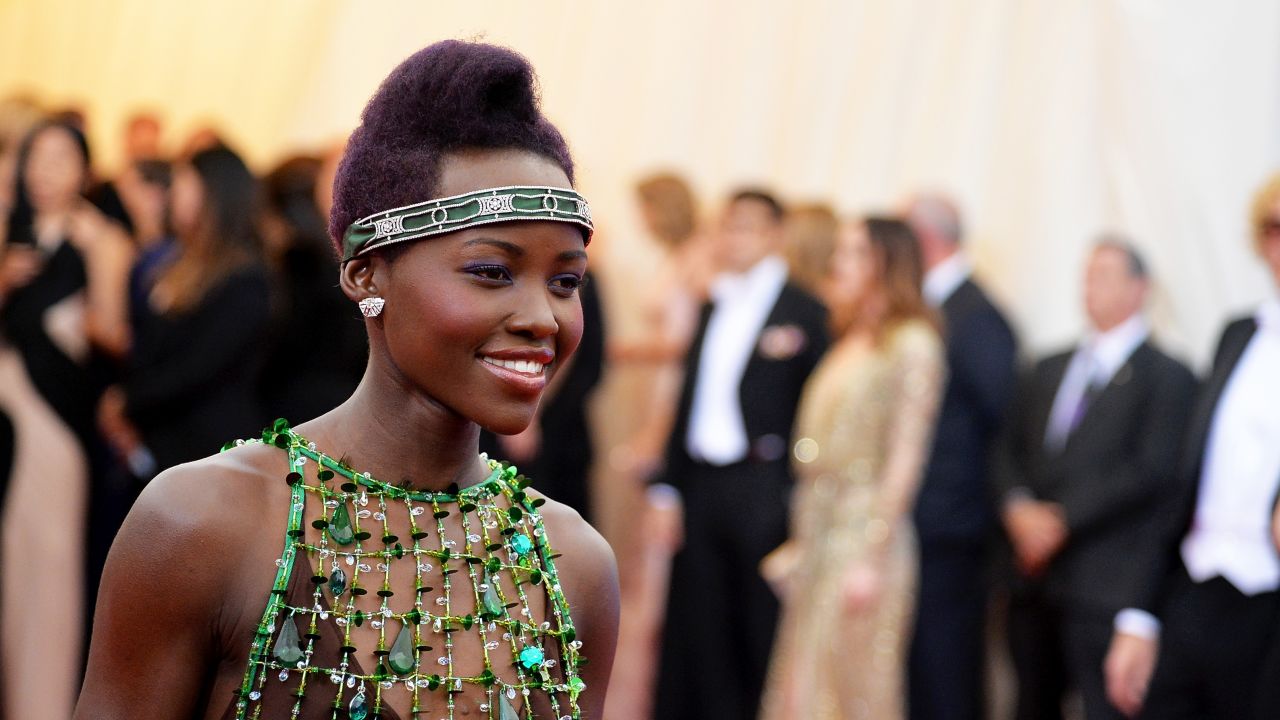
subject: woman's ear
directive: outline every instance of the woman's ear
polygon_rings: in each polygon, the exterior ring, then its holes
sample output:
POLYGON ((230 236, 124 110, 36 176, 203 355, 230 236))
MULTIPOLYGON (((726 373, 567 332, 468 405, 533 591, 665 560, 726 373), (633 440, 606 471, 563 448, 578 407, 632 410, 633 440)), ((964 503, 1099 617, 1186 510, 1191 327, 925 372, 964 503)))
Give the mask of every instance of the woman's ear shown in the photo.
POLYGON ((345 295, 354 302, 381 295, 376 281, 375 262, 376 255, 368 255, 349 260, 341 265, 340 274, 340 286, 345 295))

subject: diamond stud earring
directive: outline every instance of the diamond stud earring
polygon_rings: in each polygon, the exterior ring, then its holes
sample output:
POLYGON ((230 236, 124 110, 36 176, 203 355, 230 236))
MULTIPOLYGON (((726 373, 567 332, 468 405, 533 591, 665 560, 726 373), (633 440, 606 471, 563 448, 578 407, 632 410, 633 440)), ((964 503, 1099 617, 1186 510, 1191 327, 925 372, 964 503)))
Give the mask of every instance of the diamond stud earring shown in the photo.
POLYGON ((358 305, 362 314, 366 317, 371 318, 380 315, 385 305, 385 298, 376 297, 368 297, 360 300, 358 305))

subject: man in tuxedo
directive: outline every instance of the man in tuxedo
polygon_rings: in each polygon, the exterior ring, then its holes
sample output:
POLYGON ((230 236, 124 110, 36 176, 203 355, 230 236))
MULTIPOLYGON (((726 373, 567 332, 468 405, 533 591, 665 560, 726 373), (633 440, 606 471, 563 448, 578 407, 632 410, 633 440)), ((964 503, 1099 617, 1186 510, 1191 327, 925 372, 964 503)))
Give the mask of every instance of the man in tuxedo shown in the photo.
POLYGON ((1190 370, 1152 345, 1142 310, 1148 291, 1147 269, 1139 254, 1122 239, 1104 238, 1092 250, 1085 273, 1085 305, 1091 329, 1075 348, 1040 361, 1018 387, 1007 427, 997 450, 996 482, 1005 527, 1014 552, 1007 634, 1017 675, 1017 719, 1022 720, 1060 720, 1065 693, 1073 685, 1081 694, 1087 720, 1120 717, 1107 699, 1102 669, 1116 612, 1134 602, 1146 565, 1141 551, 1176 491, 1176 456, 1196 386, 1190 370))
POLYGON ((948 381, 938 419, 933 449, 916 502, 914 520, 920 544, 920 573, 915 629, 909 663, 909 703, 911 720, 978 720, 985 716, 983 696, 985 657, 985 621, 988 597, 988 547, 996 516, 989 495, 990 449, 1003 420, 1016 383, 1016 341, 1008 323, 971 276, 971 266, 961 247, 962 225, 958 211, 948 198, 922 193, 909 200, 905 214, 920 243, 926 269, 923 291, 928 301, 942 313, 947 351, 948 381))
MULTIPOLYGON (((1108 695, 1125 714, 1160 720, 1271 720, 1280 716, 1280 631, 1280 558, 1269 531, 1280 483, 1280 297, 1271 297, 1253 315, 1229 323, 1221 337, 1210 374, 1197 398, 1184 447, 1181 498, 1148 556, 1150 568, 1140 596, 1115 617, 1115 633, 1106 663, 1108 695)), ((1280 178, 1277 174, 1255 199, 1253 217, 1255 246, 1280 288, 1280 178)))
POLYGON ((783 211, 777 200, 764 191, 745 190, 731 197, 715 240, 721 275, 715 279, 686 363, 686 373, 662 478, 681 492, 684 512, 684 543, 673 562, 654 717, 670 720, 753 720, 756 716, 778 614, 778 601, 760 575, 759 561, 786 539, 789 499, 792 483, 788 460, 793 421, 804 383, 828 347, 827 313, 817 300, 787 282, 787 265, 781 257, 783 211))

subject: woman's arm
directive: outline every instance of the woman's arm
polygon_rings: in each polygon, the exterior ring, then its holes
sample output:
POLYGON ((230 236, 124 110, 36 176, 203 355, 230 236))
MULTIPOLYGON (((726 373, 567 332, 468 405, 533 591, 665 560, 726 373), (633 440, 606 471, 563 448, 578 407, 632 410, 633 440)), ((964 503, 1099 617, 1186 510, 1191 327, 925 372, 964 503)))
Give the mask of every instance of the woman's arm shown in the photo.
POLYGON ((160 474, 147 487, 126 520, 109 554, 98 598, 85 680, 74 716, 75 720, 129 720, 143 716, 157 719, 198 717, 201 713, 200 703, 220 651, 217 631, 232 570, 227 565, 237 553, 227 551, 244 541, 236 536, 216 486, 189 465, 160 474))
POLYGON ((875 516, 886 523, 888 531, 896 528, 901 518, 911 510, 932 445, 932 439, 946 373, 941 341, 930 330, 912 328, 901 338, 889 396, 893 402, 886 432, 886 449, 875 516))
POLYGON ((910 513, 930 451, 937 413, 946 375, 942 345, 931 329, 913 327, 904 330, 892 351, 895 355, 888 397, 891 403, 885 434, 884 461, 878 483, 878 493, 870 514, 861 530, 871 551, 865 560, 850 568, 844 584, 847 605, 854 610, 873 604, 879 597, 883 560, 904 517, 910 513))

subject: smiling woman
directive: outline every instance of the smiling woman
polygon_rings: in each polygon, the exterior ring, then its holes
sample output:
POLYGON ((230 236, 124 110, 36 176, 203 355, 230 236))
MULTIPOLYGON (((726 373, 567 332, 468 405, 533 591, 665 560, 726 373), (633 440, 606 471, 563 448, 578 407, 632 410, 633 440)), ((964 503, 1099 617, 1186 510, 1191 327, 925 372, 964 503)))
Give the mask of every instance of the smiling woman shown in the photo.
MULTIPOLYGON (((366 374, 353 396, 336 409, 295 429, 282 419, 253 441, 235 443, 222 454, 168 471, 150 484, 118 537, 103 584, 78 718, 174 717, 231 718, 407 718, 411 717, 600 718, 617 629, 617 579, 610 547, 576 513, 537 492, 515 468, 477 453, 479 428, 514 434, 529 425, 546 385, 579 345, 583 324, 579 294, 592 227, 587 202, 572 189, 572 163, 564 140, 538 109, 531 66, 511 50, 452 40, 423 49, 394 70, 370 102, 338 170, 329 231, 343 260, 340 287, 365 310, 370 352, 366 374)), ((297 352, 327 352, 324 337, 297 352)))

